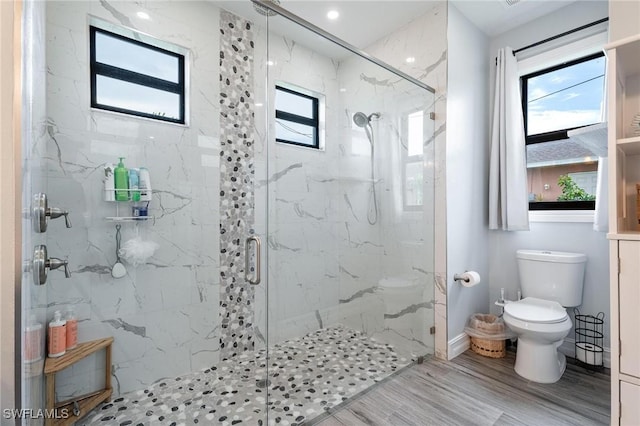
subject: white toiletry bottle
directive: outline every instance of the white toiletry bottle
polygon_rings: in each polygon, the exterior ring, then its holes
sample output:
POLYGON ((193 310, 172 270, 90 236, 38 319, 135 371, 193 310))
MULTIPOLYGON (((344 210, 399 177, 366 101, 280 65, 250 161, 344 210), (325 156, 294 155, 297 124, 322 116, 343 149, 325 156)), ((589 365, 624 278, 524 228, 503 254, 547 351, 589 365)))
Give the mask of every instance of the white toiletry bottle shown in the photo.
POLYGON ((104 201, 115 201, 115 192, 114 171, 114 166, 110 163, 106 163, 104 166, 104 201))
POLYGON ((150 180, 150 175, 148 169, 144 167, 139 167, 139 183, 140 197, 140 201, 151 201, 152 197, 152 192, 150 180))
POLYGON ((42 359, 42 324, 38 323, 34 314, 30 314, 29 322, 25 329, 25 335, 24 342, 25 346, 24 351, 24 360, 26 363, 30 363, 38 361, 42 359))
POLYGON ((66 321, 62 319, 60 311, 55 311, 53 320, 49 323, 48 332, 48 357, 59 357, 65 354, 66 350, 66 321))

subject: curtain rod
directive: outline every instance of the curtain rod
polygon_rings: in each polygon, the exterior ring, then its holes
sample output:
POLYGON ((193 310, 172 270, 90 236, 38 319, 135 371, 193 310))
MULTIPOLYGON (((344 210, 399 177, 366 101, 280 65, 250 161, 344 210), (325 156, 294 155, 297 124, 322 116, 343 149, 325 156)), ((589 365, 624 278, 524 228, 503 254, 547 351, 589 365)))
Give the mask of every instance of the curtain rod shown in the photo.
POLYGON ((582 30, 591 27, 608 21, 610 19, 607 17, 584 25, 562 33, 548 38, 532 44, 526 46, 513 51, 514 56, 519 52, 532 48, 565 36, 582 30))

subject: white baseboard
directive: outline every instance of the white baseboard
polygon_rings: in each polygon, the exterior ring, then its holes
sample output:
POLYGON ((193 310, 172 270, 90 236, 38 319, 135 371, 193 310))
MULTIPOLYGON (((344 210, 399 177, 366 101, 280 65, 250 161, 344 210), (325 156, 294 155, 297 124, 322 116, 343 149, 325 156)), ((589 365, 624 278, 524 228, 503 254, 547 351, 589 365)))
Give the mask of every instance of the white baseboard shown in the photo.
POLYGON ((462 333, 452 339, 448 343, 448 352, 447 350, 448 357, 448 361, 458 356, 463 353, 470 348, 470 338, 466 333, 462 333))
MULTIPOLYGON (((566 356, 571 358, 575 358, 575 339, 566 338, 563 343, 558 349, 558 350, 566 356)), ((603 362, 605 368, 611 368, 611 357, 610 348, 605 347, 603 350, 603 362)))

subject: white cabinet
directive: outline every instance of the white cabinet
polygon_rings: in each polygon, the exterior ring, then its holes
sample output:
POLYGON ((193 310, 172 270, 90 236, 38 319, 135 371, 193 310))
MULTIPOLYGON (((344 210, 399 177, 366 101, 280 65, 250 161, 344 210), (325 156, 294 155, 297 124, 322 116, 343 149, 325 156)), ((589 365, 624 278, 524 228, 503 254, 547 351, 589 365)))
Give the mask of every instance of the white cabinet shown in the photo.
POLYGON ((608 110, 609 198, 610 257, 611 331, 611 425, 638 425, 640 421, 640 226, 638 210, 640 203, 636 185, 640 183, 640 126, 633 125, 635 119, 640 116, 640 34, 611 43, 606 47, 608 60, 607 84, 609 100, 608 110))
POLYGON ((640 241, 628 241, 620 240, 618 254, 620 260, 619 267, 619 333, 620 373, 640 378, 640 292, 640 241))
POLYGON ((611 234, 610 270, 611 274, 611 418, 611 425, 640 425, 640 239, 635 239, 637 235, 628 234, 624 235, 616 234, 611 234))
MULTIPOLYGON (((620 419, 619 424, 622 426, 637 426, 640 421, 640 386, 622 381, 620 383, 620 419)), ((615 424, 615 423, 612 418, 612 423, 615 424)))

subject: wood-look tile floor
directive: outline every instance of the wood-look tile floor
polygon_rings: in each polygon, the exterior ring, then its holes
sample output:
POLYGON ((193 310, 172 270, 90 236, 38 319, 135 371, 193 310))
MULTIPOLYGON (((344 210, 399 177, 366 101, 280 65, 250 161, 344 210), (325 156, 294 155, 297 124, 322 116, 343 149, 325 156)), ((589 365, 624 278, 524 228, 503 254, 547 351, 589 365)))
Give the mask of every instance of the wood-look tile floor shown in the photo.
POLYGON ((610 376, 604 373, 590 372, 581 367, 569 363, 563 377, 556 384, 538 384, 523 379, 514 372, 515 353, 510 351, 504 359, 491 359, 468 351, 451 361, 429 359, 422 364, 409 367, 319 422, 319 426, 404 425, 436 426, 453 425, 519 425, 542 426, 567 425, 608 425, 610 413, 610 376))

